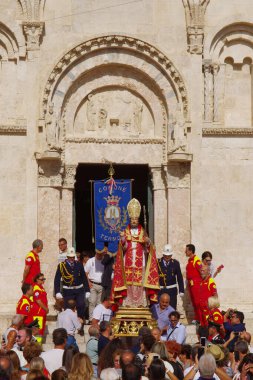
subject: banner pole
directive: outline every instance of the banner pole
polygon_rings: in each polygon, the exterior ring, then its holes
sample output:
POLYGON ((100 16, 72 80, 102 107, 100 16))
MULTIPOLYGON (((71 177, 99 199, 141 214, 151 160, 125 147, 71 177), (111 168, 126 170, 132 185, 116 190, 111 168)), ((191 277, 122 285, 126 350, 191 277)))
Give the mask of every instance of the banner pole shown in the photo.
POLYGON ((92 243, 95 243, 94 232, 94 224, 93 209, 93 183, 94 181, 93 180, 89 180, 89 181, 91 185, 91 220, 92 224, 91 229, 92 227, 92 243))

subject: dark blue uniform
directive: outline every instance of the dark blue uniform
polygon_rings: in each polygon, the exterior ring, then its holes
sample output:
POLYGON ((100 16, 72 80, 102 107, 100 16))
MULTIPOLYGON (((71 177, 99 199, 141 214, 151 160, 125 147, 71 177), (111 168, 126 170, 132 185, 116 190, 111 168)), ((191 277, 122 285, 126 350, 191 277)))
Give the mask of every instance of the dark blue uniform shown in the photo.
POLYGON ((55 294, 60 293, 61 279, 62 279, 63 294, 64 302, 64 307, 66 307, 66 304, 69 299, 75 299, 76 303, 78 317, 84 319, 85 307, 85 292, 89 292, 89 287, 87 278, 83 266, 80 262, 74 261, 72 266, 66 259, 64 262, 59 264, 56 272, 54 282, 54 286, 55 294))
POLYGON ((160 259, 158 259, 158 264, 159 280, 160 290, 158 296, 159 298, 161 294, 165 293, 169 294, 170 298, 170 305, 176 310, 177 305, 177 301, 178 287, 179 289, 179 293, 184 293, 184 284, 182 275, 180 265, 178 261, 174 259, 170 259, 167 266, 166 266, 163 258, 160 259))

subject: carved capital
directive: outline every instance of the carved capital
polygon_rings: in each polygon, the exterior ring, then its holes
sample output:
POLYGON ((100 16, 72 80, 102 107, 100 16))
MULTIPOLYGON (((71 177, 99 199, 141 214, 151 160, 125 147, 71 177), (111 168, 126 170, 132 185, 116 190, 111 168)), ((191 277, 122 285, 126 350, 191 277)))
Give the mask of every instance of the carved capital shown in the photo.
POLYGON ((55 187, 57 188, 62 187, 62 177, 63 173, 61 157, 58 153, 54 152, 47 151, 45 152, 36 152, 35 155, 38 165, 38 187, 55 187))
POLYGON ((214 77, 215 76, 218 74, 220 67, 221 66, 217 63, 213 63, 212 65, 214 77))
POLYGON ((164 190, 165 186, 163 175, 163 172, 161 167, 152 167, 150 168, 151 174, 151 179, 153 187, 153 191, 162 190, 164 190))
POLYGON ((75 178, 77 165, 66 165, 65 168, 64 172, 64 176, 63 187, 65 188, 74 189, 75 182, 75 178))
POLYGON ((26 21, 22 23, 23 27, 23 31, 26 39, 27 48, 27 51, 32 51, 39 50, 39 47, 42 39, 42 35, 44 30, 44 22, 36 21, 26 21))
POLYGON ((176 188, 190 188, 190 163, 186 162, 170 162, 169 165, 168 165, 164 167, 164 171, 166 179, 167 184, 167 188, 175 189, 176 188))
POLYGON ((187 28, 188 50, 191 54, 202 54, 203 50, 204 28, 204 19, 206 8, 210 0, 203 0, 198 2, 195 0, 183 0, 185 11, 186 20, 187 28))

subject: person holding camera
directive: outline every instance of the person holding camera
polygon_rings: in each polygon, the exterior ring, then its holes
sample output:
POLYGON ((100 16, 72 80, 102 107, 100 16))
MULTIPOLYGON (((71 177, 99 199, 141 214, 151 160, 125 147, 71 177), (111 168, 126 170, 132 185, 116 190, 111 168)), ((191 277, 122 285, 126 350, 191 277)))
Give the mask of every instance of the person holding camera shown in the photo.
POLYGON ((246 330, 244 322, 244 316, 243 312, 242 312, 229 308, 224 315, 225 340, 225 344, 227 348, 228 348, 230 352, 234 352, 234 346, 238 339, 239 333, 246 330), (230 334, 233 332, 235 334, 230 334))

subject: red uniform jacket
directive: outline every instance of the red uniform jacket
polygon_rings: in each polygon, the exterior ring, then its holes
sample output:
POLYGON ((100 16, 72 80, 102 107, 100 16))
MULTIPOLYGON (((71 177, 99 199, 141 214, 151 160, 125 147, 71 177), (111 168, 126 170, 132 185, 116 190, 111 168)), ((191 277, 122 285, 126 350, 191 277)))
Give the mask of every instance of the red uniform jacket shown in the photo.
POLYGON ((48 306, 47 294, 43 286, 42 285, 34 284, 33 290, 34 290, 33 298, 34 302, 36 305, 34 309, 35 309, 33 314, 40 315, 44 316, 46 314, 45 310, 40 307, 37 302, 39 300, 41 300, 45 306, 48 306))
POLYGON ((199 298, 200 318, 200 322, 202 326, 206 326, 208 325, 208 321, 210 310, 208 307, 208 298, 217 295, 217 291, 216 286, 214 279, 209 276, 207 279, 201 281, 199 287, 199 298))
POLYGON ((26 278, 25 279, 25 283, 33 284, 34 277, 41 272, 40 269, 40 262, 39 255, 33 251, 30 251, 27 255, 25 261, 25 265, 26 265, 30 266, 30 270, 26 278))
POLYGON ((33 320, 32 305, 32 301, 25 295, 24 294, 18 302, 16 309, 16 314, 20 314, 25 316, 24 322, 26 325, 32 322, 33 320))
POLYGON ((201 266, 202 266, 200 258, 198 256, 194 255, 193 257, 188 259, 188 262, 186 266, 186 277, 188 281, 190 287, 191 287, 200 283, 201 279, 200 272, 201 266))

